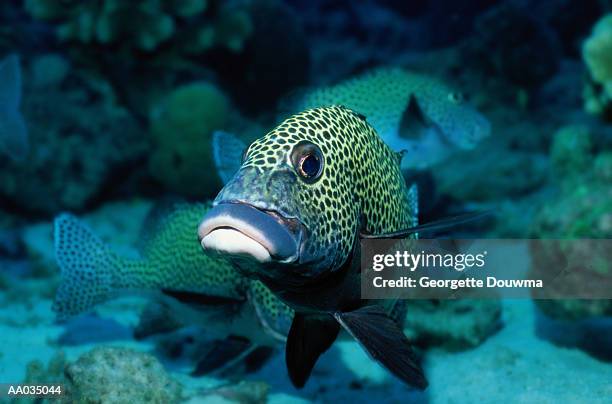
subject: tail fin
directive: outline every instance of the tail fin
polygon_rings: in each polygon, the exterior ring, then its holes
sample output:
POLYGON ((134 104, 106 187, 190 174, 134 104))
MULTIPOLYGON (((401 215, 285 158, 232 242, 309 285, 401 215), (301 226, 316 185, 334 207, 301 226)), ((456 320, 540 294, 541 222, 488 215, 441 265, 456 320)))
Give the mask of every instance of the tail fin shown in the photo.
POLYGON ((54 302, 53 309, 57 314, 57 319, 62 320, 89 310, 98 304, 113 298, 119 288, 119 273, 122 266, 122 259, 114 254, 90 229, 74 216, 67 214, 61 214, 54 220, 54 238, 56 259, 61 271, 61 282, 54 302))
POLYGON ((15 160, 22 160, 27 155, 29 148, 27 129, 23 118, 19 111, 19 107, 21 95, 21 74, 19 64, 19 58, 15 55, 8 55, 0 64, 0 149, 5 152, 8 156, 15 160))

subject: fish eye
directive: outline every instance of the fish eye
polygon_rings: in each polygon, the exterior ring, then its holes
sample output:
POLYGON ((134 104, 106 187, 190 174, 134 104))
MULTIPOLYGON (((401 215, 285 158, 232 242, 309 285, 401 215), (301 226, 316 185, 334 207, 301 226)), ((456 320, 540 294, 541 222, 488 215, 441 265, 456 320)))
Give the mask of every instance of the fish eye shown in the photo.
POLYGON ((452 92, 448 94, 448 100, 456 104, 458 104, 462 103, 465 99, 465 97, 463 93, 459 92, 452 92))
POLYGON ((302 141, 293 148, 291 155, 291 161, 296 171, 305 182, 312 183, 319 179, 322 173, 324 163, 322 154, 318 146, 310 142, 302 141))

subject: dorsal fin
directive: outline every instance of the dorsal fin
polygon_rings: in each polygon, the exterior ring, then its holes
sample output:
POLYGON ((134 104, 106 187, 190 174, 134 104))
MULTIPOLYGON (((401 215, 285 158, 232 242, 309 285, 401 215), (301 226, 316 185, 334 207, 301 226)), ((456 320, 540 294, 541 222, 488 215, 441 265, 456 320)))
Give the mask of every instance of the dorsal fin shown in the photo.
POLYGON ((402 149, 402 150, 395 152, 394 152, 397 163, 401 168, 402 159, 408 151, 406 149, 402 149))
POLYGON ((411 139, 415 140, 419 138, 424 129, 431 126, 431 123, 428 118, 424 113, 420 106, 416 96, 411 94, 407 106, 402 115, 399 123, 398 134, 402 139, 411 139))

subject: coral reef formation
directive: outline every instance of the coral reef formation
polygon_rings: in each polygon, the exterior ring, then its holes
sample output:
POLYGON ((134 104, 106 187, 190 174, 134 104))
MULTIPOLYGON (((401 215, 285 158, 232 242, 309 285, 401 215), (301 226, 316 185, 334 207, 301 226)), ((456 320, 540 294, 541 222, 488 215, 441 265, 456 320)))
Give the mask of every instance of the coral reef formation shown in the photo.
MULTIPOLYGON (((537 215, 533 225, 532 234, 535 238, 551 239, 612 238, 612 189, 609 184, 612 179, 612 155, 609 151, 593 152, 591 134, 584 126, 569 126, 560 129, 555 135, 551 149, 555 178, 559 181, 560 194, 555 200, 545 204, 537 215)), ((536 278, 546 272, 547 268, 575 268, 582 280, 573 283, 588 285, 601 278, 608 279, 612 276, 608 265, 597 265, 597 260, 592 257, 608 257, 608 264, 612 259, 609 252, 601 251, 586 251, 591 254, 585 257, 584 245, 576 247, 571 243, 564 244, 562 240, 545 245, 549 248, 541 248, 533 252, 532 272, 536 278), (593 265, 580 265, 587 260, 593 265)), ((547 314, 556 318, 577 319, 586 317, 612 315, 612 300, 569 300, 536 300, 538 306, 547 314)), ((558 291, 563 296, 563 290, 558 291)))
POLYGON ((73 397, 77 402, 134 403, 146 402, 151 403, 175 403, 180 401, 182 388, 179 383, 169 376, 157 359, 148 354, 126 348, 112 347, 97 347, 81 356, 78 360, 66 366, 65 373, 72 386, 73 397))
POLYGON ((233 72, 223 66, 215 69, 212 62, 202 63, 206 59, 214 60, 221 55, 226 58, 237 58, 243 53, 254 28, 251 15, 250 0, 190 0, 177 2, 166 0, 149 0, 134 2, 116 0, 59 2, 46 0, 28 0, 24 6, 36 24, 41 25, 70 58, 78 68, 92 75, 104 77, 110 84, 120 104, 126 106, 142 123, 146 122, 151 109, 163 95, 186 80, 199 80, 212 78, 213 70, 233 72))
POLYGON ((171 43, 170 47, 177 47, 183 51, 191 53, 199 53, 217 46, 224 47, 233 51, 241 50, 252 29, 250 19, 243 7, 237 2, 198 0, 179 1, 153 0, 130 2, 119 0, 89 1, 82 2, 76 1, 61 2, 45 0, 26 0, 26 9, 35 19, 57 22, 57 33, 60 39, 67 41, 75 41, 85 44, 116 45, 130 49, 149 52, 171 43))
POLYGON ((588 127, 584 125, 570 125, 560 128, 554 135, 550 155, 552 166, 555 172, 555 178, 559 178, 565 180, 575 175, 582 175, 589 168, 592 163, 592 150, 593 146, 590 131, 588 127))
POLYGON ((202 197, 215 195, 222 183, 215 173, 211 145, 211 135, 214 130, 223 129, 226 123, 229 107, 229 102, 225 95, 214 85, 206 82, 196 82, 181 86, 173 91, 151 115, 151 133, 153 138, 154 148, 149 160, 149 165, 152 175, 166 185, 169 189, 182 194, 202 197))
MULTIPOLYGON (((64 209, 81 209, 102 191, 110 177, 127 168, 130 164, 143 156, 148 147, 147 140, 138 124, 127 110, 117 105, 102 81, 92 84, 77 74, 66 74, 65 62, 54 56, 52 60, 39 58, 34 65, 38 79, 25 81, 22 111, 28 125, 31 149, 25 161, 0 160, 0 195, 14 210, 46 214, 55 213, 64 209), (41 72, 41 62, 45 70, 41 72)), ((120 184, 115 182, 111 185, 116 189, 120 184)))
MULTIPOLYGON (((61 404, 69 404, 74 402, 72 392, 71 386, 64 373, 67 362, 64 352, 59 351, 49 361, 46 366, 39 360, 30 361, 26 366, 26 374, 22 383, 29 385, 39 385, 43 384, 54 385, 60 384, 62 387, 62 395, 53 400, 61 404)), ((33 404, 42 401, 38 398, 31 398, 23 395, 12 402, 18 404, 33 404)))
POLYGON ((591 80, 584 88, 585 108, 590 113, 606 115, 607 118, 612 118, 612 13, 600 19, 595 25, 591 34, 584 43, 583 48, 583 59, 589 71, 591 80))

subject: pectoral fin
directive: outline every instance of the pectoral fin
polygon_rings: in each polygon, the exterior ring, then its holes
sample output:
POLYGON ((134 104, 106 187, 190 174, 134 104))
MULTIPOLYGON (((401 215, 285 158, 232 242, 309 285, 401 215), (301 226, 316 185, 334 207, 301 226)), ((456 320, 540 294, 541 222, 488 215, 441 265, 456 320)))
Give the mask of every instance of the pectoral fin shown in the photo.
POLYGON ((367 306, 354 311, 344 313, 340 312, 333 314, 336 319, 363 347, 373 358, 379 362, 392 373, 406 383, 420 389, 425 389, 428 383, 407 338, 398 324, 388 316, 386 312, 377 306, 367 306))
POLYGON ((340 330, 340 326, 332 317, 310 316, 297 313, 294 317, 287 340, 286 349, 286 362, 290 379, 296 388, 300 388, 304 386, 309 377, 314 366, 320 355, 328 349, 335 340, 340 330))
POLYGON ((461 214, 456 216, 435 221, 392 232, 379 234, 373 234, 361 233, 360 237, 364 239, 386 239, 405 238, 417 233, 429 233, 452 229, 462 224, 471 222, 483 219, 492 215, 493 211, 483 211, 481 212, 472 212, 461 214))

